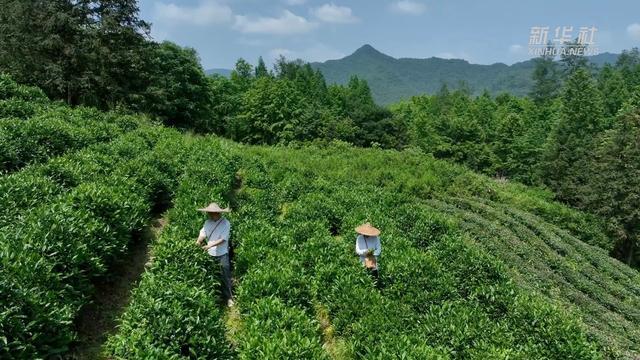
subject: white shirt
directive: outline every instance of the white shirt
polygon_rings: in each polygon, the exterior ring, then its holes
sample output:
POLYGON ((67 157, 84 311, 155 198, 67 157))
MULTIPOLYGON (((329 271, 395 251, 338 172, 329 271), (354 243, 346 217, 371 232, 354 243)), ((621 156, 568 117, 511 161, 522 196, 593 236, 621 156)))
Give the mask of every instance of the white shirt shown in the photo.
POLYGON ((230 232, 230 222, 226 219, 222 217, 216 221, 210 219, 206 220, 200 232, 200 236, 204 236, 208 244, 216 241, 222 239, 226 240, 216 246, 214 246, 208 249, 208 254, 212 256, 221 256, 228 253, 228 244, 230 232))
POLYGON ((381 251, 381 245, 380 240, 378 236, 370 236, 358 235, 356 239, 356 253, 360 256, 360 260, 364 265, 366 255, 370 249, 374 249, 373 254, 376 258, 380 255, 381 251))

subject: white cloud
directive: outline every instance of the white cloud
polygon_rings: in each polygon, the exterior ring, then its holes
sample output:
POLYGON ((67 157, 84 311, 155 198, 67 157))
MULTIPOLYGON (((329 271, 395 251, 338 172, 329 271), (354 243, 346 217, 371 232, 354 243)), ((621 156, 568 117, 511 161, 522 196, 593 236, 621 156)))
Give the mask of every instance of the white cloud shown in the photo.
POLYGON ((514 44, 509 47, 509 53, 512 54, 520 54, 524 49, 522 45, 516 44, 514 44))
POLYGON ((339 6, 332 3, 330 4, 325 4, 311 11, 315 17, 322 21, 332 23, 354 23, 360 20, 352 14, 352 9, 348 7, 344 6, 339 6))
POLYGON ((284 56, 286 58, 291 59, 296 58, 295 52, 291 50, 283 48, 276 48, 269 51, 269 57, 272 59, 276 59, 280 57, 280 56, 284 56))
POLYGON ((627 29, 626 28, 628 34, 632 39, 640 41, 640 24, 638 23, 633 23, 628 26, 627 29))
POLYGON ((309 21, 305 18, 297 15, 287 10, 285 10, 280 17, 261 17, 253 18, 246 16, 239 15, 235 16, 235 21, 234 28, 239 31, 245 33, 273 34, 280 35, 296 34, 309 32, 316 27, 315 23, 309 21))
POLYGON ((419 15, 425 12, 427 8, 423 3, 415 1, 409 0, 402 0, 392 3, 391 7, 395 12, 412 15, 419 15))
POLYGON ((347 56, 342 52, 320 43, 319 43, 307 48, 299 50, 294 50, 283 48, 276 48, 269 51, 269 57, 273 60, 277 59, 281 55, 291 60, 296 59, 301 59, 310 62, 319 62, 331 59, 338 59, 347 56))
POLYGON ((204 25, 224 23, 231 20, 233 14, 231 8, 226 5, 220 4, 214 1, 209 0, 205 0, 195 7, 183 6, 172 3, 164 3, 160 2, 155 4, 154 13, 156 19, 166 23, 185 23, 203 26, 204 25))

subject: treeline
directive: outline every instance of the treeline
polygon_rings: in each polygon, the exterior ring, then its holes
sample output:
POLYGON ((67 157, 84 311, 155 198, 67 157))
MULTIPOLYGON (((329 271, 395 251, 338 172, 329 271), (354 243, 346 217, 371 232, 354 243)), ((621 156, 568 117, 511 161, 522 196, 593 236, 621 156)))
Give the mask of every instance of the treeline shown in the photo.
POLYGON ((105 110, 118 109, 148 114, 168 125, 203 132, 215 132, 233 139, 250 143, 273 144, 320 139, 341 140, 362 146, 379 145, 385 147, 399 147, 403 144, 389 110, 375 104, 366 81, 353 78, 347 86, 327 85, 321 74, 302 62, 279 59, 273 71, 268 70, 261 58, 256 68, 240 59, 230 79, 206 76, 195 51, 169 42, 156 43, 149 36, 150 25, 138 17, 139 9, 135 0, 89 0, 77 1, 61 0, 43 1, 0 0, 0 73, 10 74, 18 83, 38 86, 52 99, 64 101, 70 105, 85 105, 105 110))
POLYGON ((215 98, 213 116, 210 128, 205 129, 238 141, 255 144, 285 144, 310 141, 340 140, 359 146, 380 146, 390 148, 398 148, 404 145, 404 139, 396 135, 403 124, 394 119, 390 111, 374 103, 369 86, 365 81, 353 76, 346 86, 336 85, 327 85, 321 73, 302 61, 288 61, 282 57, 276 63, 273 71, 269 71, 261 58, 255 67, 240 58, 230 77, 214 76, 210 80, 215 98))
POLYGON ((200 126, 209 117, 211 98, 208 82, 196 53, 193 49, 183 48, 169 42, 159 43, 152 41, 149 36, 150 25, 138 17, 139 9, 135 0, 84 0, 80 1, 58 0, 0 0, 0 73, 8 74, 19 83, 37 86, 52 100, 61 100, 71 105, 86 105, 104 110, 119 109, 149 114, 167 124, 182 127, 200 126))
POLYGON ((546 186, 554 191, 558 199, 573 206, 599 215, 606 220, 613 240, 608 249, 615 256, 631 265, 638 265, 640 258, 640 56, 638 48, 623 52, 615 65, 606 65, 599 70, 589 66, 584 57, 563 58, 559 63, 549 58, 538 58, 534 74, 535 86, 529 97, 519 98, 504 93, 494 98, 486 94, 473 98, 465 88, 450 92, 445 86, 434 96, 419 96, 392 106, 393 116, 406 126, 410 143, 435 156, 462 163, 475 170, 495 177, 514 180, 528 184, 546 186))

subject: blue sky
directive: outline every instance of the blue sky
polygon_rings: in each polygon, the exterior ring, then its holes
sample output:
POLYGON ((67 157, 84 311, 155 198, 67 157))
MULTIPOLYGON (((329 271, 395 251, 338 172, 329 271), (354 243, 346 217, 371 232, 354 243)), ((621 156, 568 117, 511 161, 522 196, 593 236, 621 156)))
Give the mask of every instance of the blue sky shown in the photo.
POLYGON ((197 49, 205 68, 231 68, 240 56, 254 64, 261 55, 269 65, 279 54, 308 61, 322 61, 346 56, 367 42, 384 53, 397 57, 424 58, 434 56, 449 58, 462 58, 474 63, 487 64, 502 62, 509 64, 529 58, 528 52, 531 27, 549 27, 549 40, 554 37, 555 28, 574 27, 567 33, 576 38, 580 27, 595 27, 594 45, 601 52, 616 52, 640 45, 640 0, 613 1, 577 0, 566 1, 556 0, 501 1, 369 0, 346 1, 298 0, 140 0, 141 16, 152 23, 152 36, 157 40, 168 40, 197 49))

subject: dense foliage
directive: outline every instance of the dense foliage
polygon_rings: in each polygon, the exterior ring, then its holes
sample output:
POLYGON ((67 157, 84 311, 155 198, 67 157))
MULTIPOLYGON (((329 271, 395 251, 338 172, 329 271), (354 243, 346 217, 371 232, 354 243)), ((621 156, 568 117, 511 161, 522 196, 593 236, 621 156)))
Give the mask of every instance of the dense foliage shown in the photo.
POLYGON ((152 265, 144 274, 137 289, 133 292, 131 303, 122 317, 119 333, 109 340, 107 347, 110 358, 124 359, 145 358, 199 358, 222 359, 231 357, 231 349, 225 338, 221 311, 218 305, 216 269, 211 258, 194 244, 197 231, 203 220, 201 213, 194 210, 209 200, 221 201, 231 188, 235 173, 233 161, 226 155, 226 147, 217 140, 199 139, 190 145, 190 154, 183 174, 177 178, 179 182, 173 202, 174 206, 169 212, 168 219, 170 223, 154 245, 152 265))
POLYGON ((163 357, 196 356, 291 358, 479 357, 508 356, 527 358, 589 358, 630 356, 638 351, 639 321, 632 309, 638 305, 637 273, 596 248, 583 243, 578 238, 601 241, 605 238, 589 217, 551 201, 551 194, 474 175, 461 167, 434 160, 421 153, 355 149, 338 144, 325 149, 314 147, 299 150, 226 146, 211 143, 203 153, 214 154, 215 176, 202 176, 202 156, 195 154, 181 182, 177 206, 170 214, 176 219, 157 245, 159 252, 123 318, 122 330, 110 340, 107 353, 119 359, 161 353, 163 357), (201 196, 228 200, 235 209, 230 215, 235 256, 237 309, 230 311, 223 330, 216 309, 205 323, 198 315, 214 300, 191 302, 203 293, 213 300, 221 297, 213 282, 200 274, 207 266, 200 250, 192 244, 203 217, 195 211, 201 196), (378 292, 353 253, 353 227, 367 218, 383 229, 382 288, 378 292), (195 295, 181 298, 153 289, 175 283, 195 295), (237 190, 229 193, 234 169, 240 179, 237 190), (219 154, 230 154, 233 166, 219 154), (179 327, 179 337, 167 330, 179 327), (210 334, 209 345, 201 337, 210 334))
POLYGON ((239 193, 236 274, 240 279, 238 294, 242 322, 238 336, 240 358, 249 358, 256 350, 268 357, 323 358, 337 355, 348 358, 385 358, 397 356, 409 358, 487 356, 509 355, 527 357, 587 358, 597 355, 580 330, 538 299, 521 294, 510 281, 502 265, 470 243, 455 224, 423 204, 418 194, 443 191, 443 184, 429 183, 427 178, 438 182, 447 171, 432 173, 422 155, 392 154, 338 148, 328 150, 310 149, 298 152, 258 149, 255 154, 265 162, 250 165, 243 173, 243 186, 239 193), (381 262, 383 288, 378 293, 353 254, 354 226, 368 218, 384 230, 383 256, 381 262), (540 340, 551 335, 558 341, 553 345, 540 340), (268 341, 257 341, 263 333, 272 334, 268 341), (524 327, 521 320, 529 317, 537 318, 524 327), (297 319, 293 328, 289 319, 297 319), (387 170, 394 163, 394 172, 387 170))
MULTIPOLYGON (((470 71, 470 65, 458 60, 395 59, 380 53, 368 45, 339 62, 314 66, 281 58, 270 72, 261 58, 255 68, 241 59, 228 79, 222 76, 206 77, 195 52, 170 43, 152 42, 148 35, 149 25, 139 17, 136 0, 20 1, 4 0, 0 4, 5 11, 0 14, 0 72, 12 75, 19 82, 39 86, 53 100, 62 100, 72 105, 92 105, 102 109, 126 109, 149 114, 167 124, 200 132, 212 132, 252 144, 293 144, 339 140, 359 146, 401 149, 413 145, 438 157, 460 162, 477 171, 511 180, 550 187, 560 200, 606 218, 611 239, 604 247, 631 265, 640 257, 633 201, 623 206, 612 206, 610 199, 624 197, 626 200, 639 197, 633 184, 616 184, 614 191, 605 190, 611 179, 592 173, 596 169, 606 169, 610 158, 603 155, 612 148, 609 132, 624 117, 618 113, 640 86, 640 55, 636 48, 617 56, 615 65, 605 65, 596 71, 594 64, 614 59, 604 54, 591 63, 584 56, 564 55, 558 62, 548 56, 509 67, 497 64, 470 71), (421 82, 432 90, 442 85, 440 92, 433 96, 420 96, 391 106, 391 111, 374 103, 374 97, 367 81, 354 76, 344 79, 345 71, 384 83, 390 89, 400 79, 421 82), (446 83, 423 77, 435 72, 451 75, 446 83), (494 96, 498 88, 518 89, 507 95, 494 96), (344 85, 328 85, 325 76, 333 83, 338 72, 344 85), (518 98, 526 88, 531 98, 518 98), (455 91, 448 91, 447 83, 456 87, 455 91), (375 79, 368 77, 377 68, 375 79), (461 84, 451 84, 460 76, 461 84)), ((46 160, 49 156, 61 154, 66 143, 72 149, 108 139, 127 129, 127 124, 102 122, 94 128, 80 129, 77 122, 56 123, 59 116, 83 120, 100 116, 85 109, 75 112, 66 109, 54 118, 37 116, 41 109, 58 105, 49 103, 40 91, 16 86, 4 75, 0 81, 9 92, 0 93, 0 146, 3 156, 0 171, 13 171, 31 162, 46 160), (54 126, 62 136, 52 136, 54 126)), ((633 178, 635 168, 617 169, 618 178, 633 178)))
MULTIPOLYGON (((0 14, 0 73, 10 74, 18 83, 39 86, 51 99, 61 100, 70 105, 82 105, 108 109, 124 108, 147 113, 167 124, 183 127, 198 127, 210 117, 209 110, 210 96, 206 77, 194 50, 177 46, 168 42, 158 43, 149 40, 149 24, 139 18, 137 0, 98 0, 76 1, 63 0, 43 1, 1 0, 0 7, 4 10, 0 14)), ((0 115, 5 106, 0 103, 0 115)))
MULTIPOLYGON (((351 76, 356 75, 370 84, 374 98, 377 103, 387 105, 421 94, 435 94, 443 84, 451 88, 469 87, 474 95, 480 95, 486 88, 493 96, 505 92, 518 96, 525 96, 538 86, 531 76, 537 71, 535 60, 528 60, 508 65, 502 63, 486 64, 474 64, 462 59, 432 57, 424 59, 420 58, 395 58, 380 52, 369 45, 364 45, 352 54, 340 59, 327 61, 320 63, 312 63, 313 67, 320 70, 330 84, 347 84, 351 76)), ((609 52, 589 57, 589 62, 599 65, 608 62, 612 63, 616 61, 617 56, 609 52)))
POLYGON ((41 0, 32 1, 2 0, 0 6, 3 10, 0 16, 0 72, 9 72, 18 82, 40 86, 51 98, 61 99, 70 104, 84 104, 104 106, 113 106, 140 90, 143 85, 141 80, 146 42, 145 36, 150 25, 138 18, 138 9, 136 0, 97 0, 93 1, 41 0))
POLYGON ((354 76, 346 86, 333 85, 328 86, 320 72, 299 61, 288 61, 282 58, 276 63, 274 72, 269 72, 261 61, 255 69, 243 60, 239 60, 235 69, 229 78, 215 76, 211 79, 214 96, 214 120, 210 129, 231 139, 253 144, 286 144, 296 142, 342 140, 361 146, 377 145, 389 148, 398 148, 404 145, 404 130, 403 125, 393 119, 390 112, 374 103, 370 90, 366 82, 354 76))
POLYGON ((601 216, 609 229, 610 239, 607 243, 596 243, 633 266, 640 257, 637 232, 637 215, 634 209, 639 189, 633 182, 637 177, 634 159, 636 155, 639 141, 633 119, 639 108, 637 98, 640 81, 640 54, 637 49, 623 52, 615 66, 607 65, 598 71, 590 68, 585 59, 564 59, 559 64, 548 58, 537 59, 534 75, 536 85, 529 98, 519 98, 506 94, 492 97, 487 93, 474 98, 464 90, 450 91, 444 86, 437 95, 416 97, 391 107, 395 117, 408 128, 409 143, 439 158, 448 159, 461 163, 474 170, 503 179, 550 187, 559 200, 601 216))
MULTIPOLYGON (((607 248, 608 240, 597 219, 553 202, 553 194, 472 174, 463 167, 435 159, 414 147, 405 151, 358 149, 340 141, 295 149, 252 147, 206 137, 184 135, 131 116, 44 104, 33 116, 20 119, 25 125, 43 115, 58 120, 50 126, 67 126, 75 120, 62 114, 82 114, 88 122, 134 124, 126 133, 43 158, 0 178, 1 337, 3 358, 50 357, 65 353, 75 341, 74 318, 92 298, 94 283, 110 270, 158 203, 173 198, 168 226, 153 247, 153 259, 120 320, 120 326, 105 347, 106 355, 115 358, 177 358, 186 357, 253 358, 257 355, 278 358, 464 357, 593 358, 636 355, 640 336, 634 310, 638 305, 638 273, 579 240, 607 248), (235 256, 237 308, 226 315, 218 306, 220 298, 213 262, 192 243, 203 218, 194 208, 213 200, 231 204, 235 256), (383 229, 382 288, 378 291, 353 254, 353 226, 368 219, 383 229)), ((623 154, 622 163, 636 159, 637 98, 625 102, 617 124, 607 133, 596 158, 623 154)), ((456 111, 470 105, 475 115, 528 101, 504 96, 499 100, 486 96, 474 99, 456 91, 437 100, 456 111)), ((348 87, 328 87, 327 93, 348 115, 358 120, 358 107, 350 107, 350 102, 373 105, 365 100, 367 85, 355 78, 348 87)), ((293 81, 249 68, 244 97, 256 86, 288 85, 287 92, 300 92, 293 81)), ((632 180, 616 183, 615 194, 624 194, 636 184, 632 180)), ((619 205, 625 213, 636 204, 632 196, 619 205)), ((284 62, 288 67, 281 72, 298 71, 306 66, 284 62)), ((632 216, 614 224, 620 229, 636 220, 632 216)), ((612 175, 627 168, 610 161, 612 175)), ((451 151, 458 144, 452 141, 439 147, 451 151)), ((587 201, 613 201, 592 194, 587 201)), ((236 86, 241 82, 231 79, 222 86, 236 86)), ((34 103, 44 100, 35 94, 34 103)))
POLYGON ((95 109, 80 107, 73 109, 59 104, 49 103, 46 97, 36 88, 20 86, 6 76, 0 76, 0 98, 4 107, 0 119, 0 173, 12 172, 32 163, 41 162, 53 157, 94 144, 108 141, 148 123, 147 119, 137 116, 124 115, 116 113, 104 113, 95 109))
MULTIPOLYGON (((270 71, 261 58, 255 67, 240 58, 229 77, 205 76, 195 51, 168 42, 157 43, 148 38, 149 25, 139 18, 136 0, 36 1, 0 0, 0 185, 0 358, 52 358, 64 356, 77 339, 74 321, 93 296, 96 285, 120 259, 154 211, 173 200, 167 228, 153 245, 153 259, 103 351, 110 358, 375 358, 544 358, 565 359, 636 358, 640 352, 640 278, 637 271, 608 255, 638 267, 640 259, 640 50, 624 51, 615 64, 596 68, 582 56, 543 57, 523 65, 533 73, 531 80, 509 75, 502 65, 493 65, 473 80, 496 85, 479 94, 463 83, 452 90, 444 83, 436 95, 417 96, 386 108, 376 104, 368 81, 353 75, 341 85, 328 84, 323 73, 306 62, 279 59, 270 71), (216 268, 208 255, 192 244, 203 217, 194 209, 212 200, 231 204, 238 306, 226 312, 220 309, 216 268), (384 230, 379 289, 353 254, 353 227, 367 219, 384 230), (143 112, 171 127, 221 135, 244 144, 172 130, 133 113, 143 112), (494 93, 501 86, 529 89, 529 97, 494 93)), ((402 63, 407 77, 425 65, 411 59, 392 59, 366 46, 345 61, 352 65, 385 69, 402 63)), ((467 68, 463 62, 435 60, 435 68, 467 68)))
POLYGON ((25 358, 48 357, 65 352, 74 338, 73 320, 83 306, 91 299, 93 280, 105 274, 110 265, 126 251, 134 233, 144 225, 161 193, 170 194, 181 163, 180 152, 181 135, 171 130, 155 127, 143 127, 106 144, 99 144, 43 164, 29 167, 20 172, 1 178, 0 252, 1 270, 0 331, 2 338, 0 353, 3 358, 25 358))

